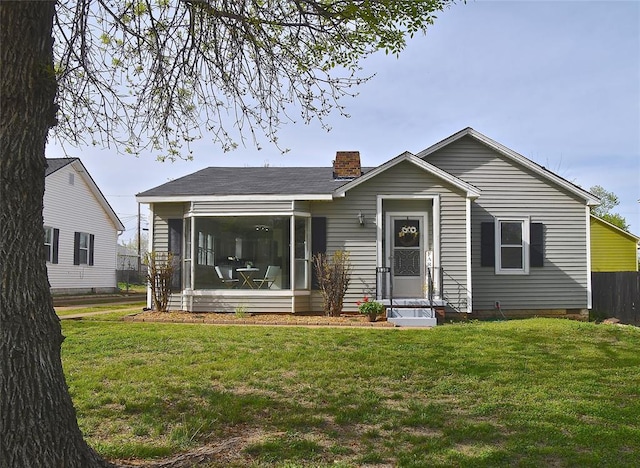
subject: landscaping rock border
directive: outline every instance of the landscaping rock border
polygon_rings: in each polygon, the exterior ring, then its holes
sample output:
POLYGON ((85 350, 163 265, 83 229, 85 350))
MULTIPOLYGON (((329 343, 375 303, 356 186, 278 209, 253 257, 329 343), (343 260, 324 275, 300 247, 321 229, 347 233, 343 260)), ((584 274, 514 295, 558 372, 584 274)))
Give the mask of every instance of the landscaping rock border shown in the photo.
POLYGON ((318 326, 370 327, 395 327, 392 323, 386 321, 386 318, 381 317, 375 322, 368 321, 368 317, 360 315, 345 315, 338 317, 330 317, 314 315, 270 314, 256 314, 241 316, 231 313, 197 313, 182 311, 161 312, 146 311, 124 317, 124 321, 143 322, 194 323, 226 325, 243 325, 318 326))

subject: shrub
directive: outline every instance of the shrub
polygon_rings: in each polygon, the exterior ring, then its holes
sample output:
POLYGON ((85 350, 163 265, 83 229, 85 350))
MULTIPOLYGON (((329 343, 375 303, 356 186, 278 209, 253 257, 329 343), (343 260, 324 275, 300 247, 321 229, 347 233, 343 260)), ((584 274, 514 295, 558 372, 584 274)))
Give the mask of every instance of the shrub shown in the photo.
POLYGON ((145 262, 147 265, 147 280, 150 285, 154 311, 162 312, 166 312, 168 307, 169 298, 171 291, 171 283, 177 259, 172 252, 157 252, 151 251, 145 255, 145 262))
POLYGON ((339 316, 342 310, 344 298, 350 281, 351 273, 351 265, 349 259, 349 253, 345 251, 335 251, 331 257, 321 253, 314 255, 313 260, 314 267, 317 275, 318 285, 323 298, 323 307, 325 315, 330 316, 339 316))

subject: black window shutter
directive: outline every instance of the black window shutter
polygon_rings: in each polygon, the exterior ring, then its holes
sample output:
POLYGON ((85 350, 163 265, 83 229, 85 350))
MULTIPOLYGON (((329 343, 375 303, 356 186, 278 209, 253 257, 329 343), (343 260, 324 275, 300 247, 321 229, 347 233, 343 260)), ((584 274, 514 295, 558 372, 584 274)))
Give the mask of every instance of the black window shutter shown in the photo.
POLYGON ((93 267, 94 263, 94 246, 95 236, 92 234, 90 234, 89 239, 89 252, 88 265, 93 267))
POLYGON ((168 219, 169 239, 169 243, 168 250, 177 256, 181 255, 182 242, 183 220, 181 219, 168 219))
POLYGON ((530 267, 544 267, 544 225, 541 223, 530 223, 530 267))
POLYGON ((52 248, 52 252, 51 263, 56 264, 58 263, 58 255, 59 233, 59 229, 54 228, 53 231, 52 248))
POLYGON ((171 280, 171 290, 181 290, 181 269, 182 263, 180 260, 182 247, 183 225, 183 219, 168 219, 168 233, 169 241, 168 250, 174 254, 176 258, 175 268, 171 280))
MULTIPOLYGON (((326 217, 312 217, 311 224, 311 235, 312 233, 311 245, 312 255, 314 259, 317 254, 326 253, 326 228, 327 222, 326 217)), ((315 266, 314 264, 312 267, 312 289, 318 289, 318 281, 315 266)))
POLYGON ((80 249, 79 251, 80 245, 80 232, 75 232, 74 235, 74 265, 79 265, 80 263, 79 259, 80 255, 80 249))
POLYGON ((495 222, 483 222, 481 225, 481 266, 486 267, 495 267, 495 222))

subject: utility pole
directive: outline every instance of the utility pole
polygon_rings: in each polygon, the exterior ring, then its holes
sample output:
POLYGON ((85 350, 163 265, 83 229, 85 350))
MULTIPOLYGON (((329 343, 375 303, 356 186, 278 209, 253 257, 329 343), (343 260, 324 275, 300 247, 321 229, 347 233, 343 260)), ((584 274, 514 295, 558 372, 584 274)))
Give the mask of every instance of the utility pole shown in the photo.
POLYGON ((138 279, 141 275, 141 218, 140 203, 138 203, 137 218, 137 263, 138 279))

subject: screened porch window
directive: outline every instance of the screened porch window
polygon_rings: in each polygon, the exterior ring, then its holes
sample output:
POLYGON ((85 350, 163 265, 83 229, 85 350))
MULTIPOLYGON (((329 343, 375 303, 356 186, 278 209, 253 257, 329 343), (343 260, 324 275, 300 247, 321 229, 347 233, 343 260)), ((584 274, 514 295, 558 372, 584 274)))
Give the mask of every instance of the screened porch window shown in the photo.
POLYGON ((291 216, 248 216, 246 217, 196 217, 193 222, 194 255, 193 278, 193 289, 289 289, 291 285, 291 216))

